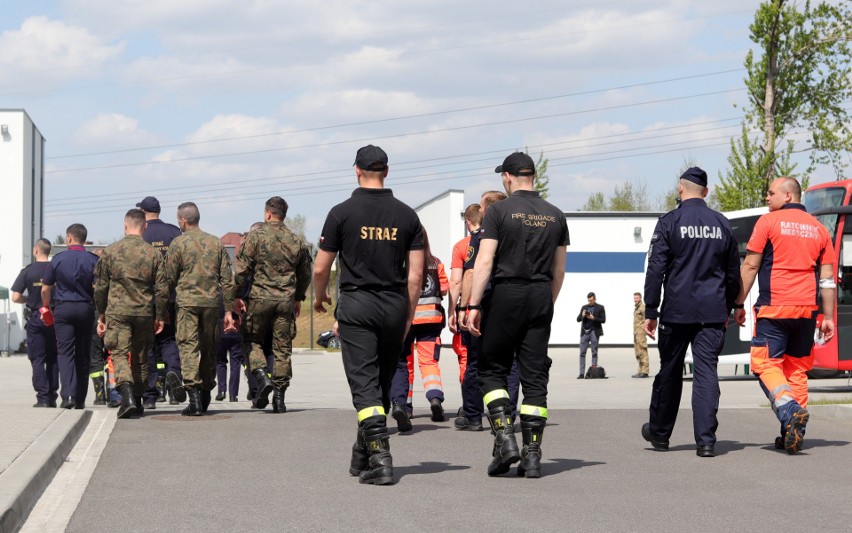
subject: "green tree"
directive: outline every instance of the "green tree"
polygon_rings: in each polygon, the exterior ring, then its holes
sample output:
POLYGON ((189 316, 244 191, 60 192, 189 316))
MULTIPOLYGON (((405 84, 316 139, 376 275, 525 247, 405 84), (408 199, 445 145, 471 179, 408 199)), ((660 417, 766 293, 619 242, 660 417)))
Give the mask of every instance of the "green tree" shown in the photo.
POLYGON ((306 217, 300 214, 292 217, 287 217, 285 220, 285 225, 292 231, 297 235, 306 240, 305 235, 306 217))
POLYGON ((535 165, 535 175, 534 188, 540 195, 542 199, 547 199, 549 195, 549 177, 547 173, 549 160, 543 157, 543 151, 541 151, 535 165))
POLYGON ((602 192, 596 192, 591 195, 581 209, 583 211, 607 211, 607 202, 605 197, 602 192))
POLYGON ((749 97, 743 131, 739 137, 731 141, 730 167, 724 176, 720 174, 722 185, 719 189, 717 199, 720 205, 738 209, 762 204, 768 186, 775 177, 788 173, 796 166, 791 163, 790 156, 797 153, 808 153, 808 166, 800 175, 804 183, 819 165, 831 165, 839 179, 848 163, 844 159, 852 148, 851 115, 844 106, 852 97, 852 55, 849 44, 852 33, 852 3, 822 1, 815 5, 808 0, 798 10, 797 3, 786 0, 767 0, 760 4, 750 27, 750 39, 758 45, 759 52, 749 51, 745 60, 747 75, 745 82, 749 97), (805 131, 807 139, 797 146, 791 136, 805 131))
POLYGON ((600 192, 591 194, 581 210, 586 211, 646 211, 650 209, 650 204, 648 199, 647 184, 644 180, 638 179, 635 184, 632 180, 628 179, 622 184, 616 185, 614 192, 608 199, 600 192))
POLYGON ((55 239, 53 244, 62 245, 66 244, 65 243, 65 237, 62 235, 57 235, 55 239))
POLYGON ((679 196, 679 178, 689 168, 697 166, 697 163, 694 157, 690 156, 684 158, 682 165, 674 178, 674 182, 673 187, 666 192, 658 202, 658 208, 662 211, 671 211, 677 207, 679 196))

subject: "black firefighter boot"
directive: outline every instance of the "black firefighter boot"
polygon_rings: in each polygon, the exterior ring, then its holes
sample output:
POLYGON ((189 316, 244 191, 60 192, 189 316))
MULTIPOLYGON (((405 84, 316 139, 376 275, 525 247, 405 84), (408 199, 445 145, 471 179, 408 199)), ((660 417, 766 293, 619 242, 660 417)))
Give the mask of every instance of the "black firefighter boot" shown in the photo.
POLYGON ((365 447, 370 455, 368 460, 367 469, 363 471, 359 474, 359 482, 363 484, 386 485, 394 484, 392 458, 390 453, 388 432, 386 427, 375 428, 362 430, 365 447))
POLYGON ((206 413, 211 402, 211 390, 200 390, 201 412, 206 413))
POLYGON ((264 409, 269 403, 269 394, 273 392, 274 386, 265 369, 259 368, 252 371, 252 374, 257 381, 257 392, 254 398, 254 403, 258 409, 264 409))
POLYGON ((369 465, 369 456, 364 439, 364 433, 359 429, 356 435, 356 440, 352 448, 352 453, 349 472, 354 476, 360 476, 360 474, 368 469, 369 465))
POLYGON ((92 378, 93 387, 95 392, 95 398, 94 405, 106 405, 105 392, 105 382, 103 376, 100 376, 92 378))
POLYGON ((489 408, 488 415, 492 433, 495 437, 492 455, 493 459, 487 470, 488 476, 495 476, 504 474, 509 471, 511 465, 521 459, 520 452, 514 433, 510 415, 511 409, 508 405, 489 408))
POLYGON ((181 414, 184 416, 203 416, 203 410, 201 402, 201 391, 197 388, 192 388, 187 390, 188 400, 188 405, 182 410, 181 414))
POLYGON ((134 395, 134 400, 136 411, 134 414, 137 417, 142 417, 144 412, 143 399, 142 395, 134 395))
POLYGON ((165 377, 161 374, 157 377, 155 386, 158 393, 158 396, 155 401, 157 403, 166 402, 165 377))
POLYGON ((272 406, 273 404, 273 413, 286 413, 286 407, 284 399, 286 388, 276 386, 273 393, 272 406))
POLYGON ((527 421, 521 420, 521 428, 523 440, 523 446, 521 452, 521 456, 522 460, 517 469, 517 475, 529 478, 539 478, 541 475, 541 444, 543 436, 543 431, 546 424, 546 420, 541 420, 527 421))
POLYGON ((117 418, 122 419, 131 417, 135 412, 135 406, 132 391, 131 383, 123 383, 117 386, 117 390, 121 398, 121 403, 118 408, 117 418))

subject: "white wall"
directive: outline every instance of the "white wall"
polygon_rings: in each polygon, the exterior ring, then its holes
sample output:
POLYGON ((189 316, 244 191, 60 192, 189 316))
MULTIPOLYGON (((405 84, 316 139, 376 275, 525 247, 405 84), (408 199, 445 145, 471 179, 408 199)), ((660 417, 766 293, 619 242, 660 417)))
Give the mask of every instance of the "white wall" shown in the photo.
POLYGON ((464 192, 460 190, 449 190, 415 208, 423 226, 428 233, 432 253, 445 264, 448 276, 452 249, 453 245, 465 235, 465 227, 463 218, 464 204, 464 192))
MULTIPOLYGON (((42 160, 43 138, 24 110, 0 110, 0 126, 5 125, 8 133, 0 135, 0 185, 5 196, 10 200, 0 212, 0 227, 4 227, 4 234, 0 244, 0 285, 10 287, 22 268, 32 261, 32 247, 35 240, 42 235, 42 189, 43 177, 42 160)), ((15 350, 24 338, 22 305, 12 304, 10 316, 0 314, 0 349, 5 350, 8 344, 15 350)))

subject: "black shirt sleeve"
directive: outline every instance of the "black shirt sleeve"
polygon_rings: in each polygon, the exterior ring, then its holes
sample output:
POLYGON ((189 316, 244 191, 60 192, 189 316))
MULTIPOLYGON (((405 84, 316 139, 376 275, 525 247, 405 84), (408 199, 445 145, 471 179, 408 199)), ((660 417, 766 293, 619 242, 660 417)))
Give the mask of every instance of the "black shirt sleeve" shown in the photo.
MULTIPOLYGON (((340 230, 340 223, 333 209, 332 209, 327 216, 325 223, 322 230, 319 245, 322 250, 336 253, 341 249, 342 243, 342 238, 340 230)), ((422 241, 422 234, 421 236, 421 243, 422 241)))
POLYGON ((420 250, 424 249, 424 243, 423 228, 418 216, 417 216, 415 212, 411 227, 412 233, 412 237, 409 250, 420 250))
POLYGON ((646 319, 656 319, 659 315, 658 309, 660 305, 662 288, 670 248, 668 234, 668 225, 663 217, 658 222, 651 239, 644 291, 644 301, 646 306, 645 315, 646 319))
POLYGON ((20 272, 11 287, 11 291, 23 294, 27 290, 26 277, 27 268, 23 268, 20 272))

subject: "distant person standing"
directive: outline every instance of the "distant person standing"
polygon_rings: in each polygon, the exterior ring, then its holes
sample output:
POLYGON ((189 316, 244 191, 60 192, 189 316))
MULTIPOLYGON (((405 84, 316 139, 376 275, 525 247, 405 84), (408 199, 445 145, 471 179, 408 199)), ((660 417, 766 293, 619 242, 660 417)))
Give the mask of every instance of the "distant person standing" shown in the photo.
MULTIPOLYGON (((159 364, 165 365, 165 388, 170 398, 170 404, 175 405, 186 401, 186 392, 183 386, 181 374, 181 361, 176 339, 176 320, 175 293, 170 291, 166 318, 162 331, 156 335, 153 349, 149 353, 149 367, 150 373, 148 387, 143 399, 147 409, 155 408, 158 395, 157 387, 157 369, 159 364)), ((161 207, 157 198, 150 195, 135 205, 145 213, 146 222, 143 239, 161 252, 164 259, 172 241, 181 235, 181 231, 177 226, 167 223, 160 219, 161 207)))
MULTIPOLYGON (((166 271, 170 290, 176 292, 177 319, 176 330, 185 388, 188 392, 189 404, 181 413, 186 416, 201 416, 208 409, 216 376, 216 349, 219 339, 219 321, 220 303, 224 295, 225 310, 231 310, 234 291, 232 273, 229 257, 219 238, 200 230, 200 211, 193 202, 186 202, 178 206, 177 219, 183 234, 172 241, 165 258, 166 271)), ((225 312, 225 329, 233 328, 234 321, 230 311, 225 312)))
POLYGON ((43 279, 41 316, 55 321, 55 331, 57 343, 62 402, 60 407, 83 409, 88 390, 88 381, 91 337, 95 319, 95 313, 93 301, 94 273, 98 258, 84 248, 87 236, 87 228, 81 224, 71 224, 66 231, 67 249, 53 257, 43 279), (51 317, 50 307, 52 301, 56 310, 51 317))
POLYGON ((517 152, 508 156, 494 171, 499 173, 508 198, 489 207, 484 217, 468 307, 468 328, 474 336, 482 335, 479 379, 494 439, 491 462, 487 469, 489 477, 507 473, 514 462, 521 461, 517 473, 528 478, 541 477, 542 438, 548 416, 547 397, 551 361, 548 350, 554 306, 564 279, 566 253, 569 237, 564 212, 541 198, 534 188, 535 164, 527 154, 517 152), (523 447, 520 451, 514 435, 507 378, 517 356, 524 397, 520 412, 523 447), (492 287, 490 296, 483 298, 490 280, 492 287))
POLYGON ((43 279, 50 264, 49 256, 51 248, 50 242, 45 239, 38 239, 33 249, 34 262, 22 269, 11 288, 13 302, 26 305, 25 315, 27 319, 25 327, 27 338, 26 342, 28 357, 32 367, 32 381, 37 400, 33 408, 56 407, 57 392, 59 385, 59 372, 57 362, 57 347, 53 323, 46 323, 39 310, 42 306, 42 292, 43 279))
POLYGON ((649 359, 647 345, 647 337, 644 330, 645 310, 645 305, 642 301, 642 297, 641 293, 637 292, 633 294, 634 304, 633 322, 634 344, 634 349, 636 358, 639 365, 637 373, 631 376, 634 378, 649 378, 649 359))
POLYGON ((331 268, 336 255, 340 253, 340 294, 335 313, 342 350, 343 364, 357 413, 358 430, 351 457, 350 474, 359 476, 359 483, 385 485, 394 483, 393 461, 390 451, 386 418, 390 403, 390 386, 402 349, 403 340, 412 323, 416 306, 421 293, 424 269, 423 232, 419 219, 413 209, 393 197, 392 191, 383 186, 388 173, 388 156, 380 147, 369 145, 358 149, 354 165, 359 186, 349 199, 331 208, 323 227, 314 268, 315 311, 326 312, 324 303, 332 303, 327 290, 331 268))
POLYGON ((680 206, 659 218, 651 239, 645 283, 645 333, 653 339, 659 322, 659 347, 661 368, 654 380, 650 408, 650 421, 641 427, 642 437, 658 450, 667 449, 679 409, 683 383, 682 373, 686 350, 691 344, 694 363, 694 374, 692 392, 692 410, 696 452, 699 457, 713 457, 718 423, 717 416, 720 393, 717 370, 718 358, 724 344, 725 327, 739 290, 739 260, 737 243, 727 218, 706 206, 704 199, 708 193, 706 173, 697 166, 685 170, 679 181, 680 206), (665 295, 660 308, 662 289, 665 295))
POLYGON ((834 267, 837 261, 829 233, 819 221, 806 212, 801 202, 801 187, 796 179, 782 176, 770 185, 766 198, 770 212, 758 219, 747 245, 747 254, 741 269, 742 287, 736 301, 736 321, 742 326, 745 322, 745 311, 741 308, 757 276, 759 285, 759 295, 754 307, 755 324, 751 347, 751 367, 781 424, 781 436, 775 439, 775 447, 793 455, 801 450, 809 415, 807 410, 808 394, 807 372, 813 367, 813 347, 818 301, 822 303, 823 317, 818 330, 822 341, 831 340, 835 333, 833 317, 836 298, 836 285, 834 267))
POLYGON ((581 322, 580 340, 579 369, 580 371, 577 379, 582 379, 585 377, 586 365, 586 357, 587 351, 591 346, 592 360, 592 366, 598 366, 598 351, 599 339, 603 334, 603 329, 602 325, 606 320, 605 310, 604 306, 596 302, 596 296, 594 292, 589 292, 587 296, 587 304, 582 306, 576 321, 581 322))
POLYGON ((163 268, 163 254, 142 239, 145 223, 145 214, 139 209, 131 209, 124 217, 124 238, 112 244, 105 249, 97 268, 97 282, 94 295, 98 314, 98 333, 104 337, 104 345, 111 355, 114 364, 116 387, 121 397, 121 403, 117 414, 117 418, 128 418, 134 414, 141 415, 144 410, 142 396, 147 387, 149 367, 147 354, 153 345, 155 334, 161 332, 167 310, 168 286, 163 268))

